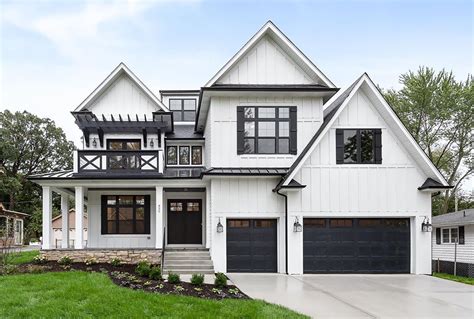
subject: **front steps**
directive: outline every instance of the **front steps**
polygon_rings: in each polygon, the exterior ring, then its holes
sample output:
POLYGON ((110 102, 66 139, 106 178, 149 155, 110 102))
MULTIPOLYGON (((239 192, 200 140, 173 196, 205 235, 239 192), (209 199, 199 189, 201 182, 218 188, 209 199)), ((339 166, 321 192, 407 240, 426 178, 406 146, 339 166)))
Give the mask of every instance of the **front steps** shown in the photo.
POLYGON ((213 264, 210 255, 209 250, 204 248, 166 248, 164 254, 163 274, 168 274, 169 272, 181 274, 192 274, 196 273, 203 274, 213 274, 214 272, 213 264))

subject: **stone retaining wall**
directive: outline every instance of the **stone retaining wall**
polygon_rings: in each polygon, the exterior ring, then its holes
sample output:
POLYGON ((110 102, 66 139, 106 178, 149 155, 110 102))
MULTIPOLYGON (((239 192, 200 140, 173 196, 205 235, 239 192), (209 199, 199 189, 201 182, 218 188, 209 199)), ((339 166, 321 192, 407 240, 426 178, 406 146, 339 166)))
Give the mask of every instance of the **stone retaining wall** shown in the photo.
POLYGON ((78 250, 72 249, 56 249, 54 250, 41 250, 40 252, 41 256, 45 256, 49 260, 57 260, 66 255, 73 259, 74 262, 83 262, 89 258, 95 258, 99 262, 109 262, 114 258, 119 258, 122 263, 136 264, 140 261, 145 259, 154 264, 160 264, 161 260, 161 250, 155 249, 82 249, 78 250))

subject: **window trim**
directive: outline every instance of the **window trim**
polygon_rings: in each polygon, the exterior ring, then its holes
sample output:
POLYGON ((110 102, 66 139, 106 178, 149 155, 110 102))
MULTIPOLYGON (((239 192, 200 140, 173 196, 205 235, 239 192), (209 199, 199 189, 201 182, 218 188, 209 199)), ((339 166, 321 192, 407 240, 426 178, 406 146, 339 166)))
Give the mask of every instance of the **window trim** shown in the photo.
POLYGON ((347 165, 378 165, 382 164, 382 155, 381 151, 382 147, 382 128, 361 128, 359 127, 355 128, 347 127, 342 128, 336 128, 336 164, 347 165), (344 131, 356 131, 357 161, 355 162, 344 162, 345 147, 344 138, 344 131), (362 154, 361 135, 361 131, 372 131, 373 137, 373 147, 372 145, 373 160, 369 162, 362 162, 362 154))
POLYGON ((170 145, 166 145, 165 151, 166 157, 166 166, 169 167, 202 167, 204 164, 204 146, 199 144, 174 144, 170 145), (180 147, 188 147, 189 149, 189 164, 181 164, 180 161, 179 151, 180 147), (201 163, 199 164, 193 164, 192 157, 192 151, 196 148, 200 148, 201 150, 201 163), (176 163, 174 163, 170 164, 168 160, 168 148, 169 148, 172 147, 176 148, 176 152, 177 156, 176 159, 176 163))
POLYGON ((151 235, 151 217, 150 209, 151 211, 150 195, 141 195, 118 194, 120 195, 112 194, 107 195, 101 195, 101 235, 108 236, 108 235, 117 236, 147 236, 151 235), (118 232, 119 228, 119 216, 116 210, 121 207, 132 208, 133 214, 133 220, 132 218, 134 232, 130 233, 122 233, 118 232), (136 233, 136 209, 143 207, 144 211, 144 217, 143 221, 144 225, 144 233, 136 233), (115 216, 116 232, 109 232, 108 228, 107 209, 111 207, 115 208, 115 216), (133 204, 119 204, 119 196, 133 196, 133 204), (115 205, 111 205, 107 204, 107 200, 109 196, 114 196, 116 201, 115 205), (140 205, 136 203, 136 197, 140 196, 144 196, 144 204, 140 205))
POLYGON ((106 150, 111 150, 110 147, 110 142, 122 142, 122 149, 116 151, 126 150, 128 149, 124 148, 123 147, 126 143, 133 142, 138 142, 139 144, 139 148, 137 151, 142 149, 142 140, 140 139, 133 138, 129 139, 119 138, 118 139, 112 138, 107 138, 106 143, 106 150))
POLYGON ((175 112, 180 112, 181 114, 181 120, 178 120, 174 119, 176 123, 177 122, 181 122, 190 123, 195 122, 196 118, 197 110, 197 100, 193 98, 169 98, 168 101, 168 106, 170 110, 170 112, 174 113, 175 112), (185 111, 190 112, 190 110, 184 110, 184 102, 185 100, 189 100, 194 101, 194 119, 192 120, 184 120, 184 113, 185 111), (171 110, 171 101, 181 101, 181 106, 180 110, 171 110))
POLYGON ((458 245, 460 244, 459 241, 460 238, 459 233, 459 226, 454 226, 456 227, 446 227, 440 228, 441 230, 441 244, 453 244, 456 242, 452 240, 452 230, 455 229, 456 229, 457 233, 457 237, 456 235, 458 245), (444 230, 448 230, 448 240, 446 243, 444 240, 444 235, 443 237, 444 230))

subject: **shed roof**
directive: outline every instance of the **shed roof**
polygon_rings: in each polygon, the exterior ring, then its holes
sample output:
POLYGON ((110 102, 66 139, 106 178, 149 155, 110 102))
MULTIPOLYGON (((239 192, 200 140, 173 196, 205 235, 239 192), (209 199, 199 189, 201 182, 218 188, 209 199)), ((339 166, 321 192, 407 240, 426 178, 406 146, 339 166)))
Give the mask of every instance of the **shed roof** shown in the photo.
POLYGON ((474 209, 468 209, 436 216, 433 217, 432 222, 433 226, 437 227, 442 226, 450 226, 467 225, 474 224, 474 209))

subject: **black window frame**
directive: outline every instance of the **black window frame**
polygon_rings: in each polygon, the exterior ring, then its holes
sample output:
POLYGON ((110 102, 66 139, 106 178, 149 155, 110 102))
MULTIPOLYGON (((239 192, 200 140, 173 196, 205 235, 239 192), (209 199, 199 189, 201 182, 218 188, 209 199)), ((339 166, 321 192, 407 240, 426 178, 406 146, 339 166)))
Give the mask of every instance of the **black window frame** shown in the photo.
POLYGON ((382 130, 378 128, 345 128, 341 129, 336 129, 336 163, 346 165, 361 165, 382 164, 382 130), (345 153, 344 134, 345 131, 356 131, 356 135, 357 159, 355 162, 346 162, 344 157, 345 153), (372 131, 373 141, 372 151, 373 157, 373 161, 362 161, 362 154, 361 131, 372 131))
POLYGON ((197 100, 192 98, 170 98, 168 102, 168 105, 170 110, 173 114, 173 120, 176 122, 195 122, 195 120, 197 109, 197 100), (187 112, 191 112, 191 110, 185 110, 184 107, 184 101, 194 101, 194 115, 193 120, 185 120, 184 117, 184 113, 187 112), (172 110, 171 107, 171 101, 181 101, 180 105, 181 104, 180 110, 172 110), (176 119, 175 115, 174 114, 176 113, 180 113, 181 118, 180 120, 176 119))
POLYGON ((195 145, 188 144, 184 145, 167 145, 166 148, 166 165, 169 166, 191 167, 198 167, 203 165, 203 159, 204 155, 203 150, 203 146, 201 145, 195 145), (182 164, 180 160, 180 148, 182 148, 185 147, 189 149, 189 157, 188 155, 189 163, 187 164, 182 164), (197 164, 194 164, 193 159, 192 153, 194 149, 199 148, 201 151, 201 162, 197 164), (175 148, 176 150, 176 163, 171 163, 169 162, 168 153, 168 148, 175 148))
POLYGON ((151 231, 150 208, 151 210, 150 201, 150 195, 132 195, 122 194, 118 195, 101 195, 101 235, 150 235, 151 231), (133 232, 127 233, 123 233, 119 232, 120 226, 120 221, 118 211, 120 207, 127 208, 132 208, 133 213, 133 217, 132 221, 133 225, 133 232), (144 232, 137 232, 136 229, 136 221, 137 223, 136 214, 137 208, 144 208, 144 232), (115 208, 115 232, 109 231, 108 226, 107 210, 111 207, 115 208), (133 204, 119 204, 119 196, 133 196, 133 204), (137 204, 137 197, 144 197, 144 205, 137 204), (115 197, 115 204, 108 204, 107 201, 109 197, 115 197))
MULTIPOLYGON (((132 171, 140 169, 140 159, 137 153, 133 154, 119 155, 113 155, 107 156, 107 170, 130 170, 132 171), (120 167, 113 167, 113 163, 122 165, 120 167)), ((139 152, 142 148, 141 139, 115 139, 107 139, 106 144, 106 149, 109 151, 128 151, 132 152, 135 151, 139 152), (127 149, 127 143, 138 143, 139 149, 127 149), (110 143, 121 143, 121 149, 110 149, 110 143)))
POLYGON ((297 154, 297 106, 291 106, 273 105, 263 106, 248 105, 246 106, 237 106, 237 154, 242 155, 250 155, 254 154, 263 155, 280 155, 297 154), (259 123, 263 123, 265 122, 270 122, 275 123, 275 132, 274 136, 259 136, 259 123), (274 140, 274 152, 263 152, 259 150, 259 140, 274 140), (248 137, 245 136, 245 123, 254 123, 254 136, 248 137), (259 116, 261 109, 270 109, 274 109, 274 117, 268 118, 259 116), (288 136, 280 136, 280 123, 288 123, 288 136), (284 152, 280 151, 280 140, 288 140, 288 151, 284 152), (253 140, 253 152, 249 152, 245 145, 245 140, 253 140), (254 116, 250 118, 245 117, 245 109, 249 108, 254 108, 254 116), (280 118, 280 109, 288 109, 288 117, 280 118))

